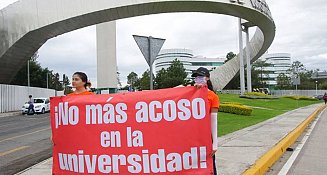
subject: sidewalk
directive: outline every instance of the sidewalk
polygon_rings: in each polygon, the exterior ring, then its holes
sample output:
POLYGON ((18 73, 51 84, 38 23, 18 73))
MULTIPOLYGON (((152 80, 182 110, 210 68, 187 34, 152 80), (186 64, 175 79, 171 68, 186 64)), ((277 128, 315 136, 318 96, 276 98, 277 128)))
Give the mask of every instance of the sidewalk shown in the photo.
MULTIPOLYGON (((235 132, 218 138, 219 145, 217 154, 216 154, 218 170, 219 175, 236 175, 241 174, 250 167, 263 155, 272 148, 289 133, 292 131, 305 120, 318 108, 323 104, 316 104, 313 105, 297 109, 286 113, 258 124, 235 132)), ((52 158, 44 161, 19 173, 19 175, 51 175, 52 158)))
POLYGON ((14 111, 12 112, 0 113, 0 118, 3 117, 16 116, 21 114, 21 111, 14 111))

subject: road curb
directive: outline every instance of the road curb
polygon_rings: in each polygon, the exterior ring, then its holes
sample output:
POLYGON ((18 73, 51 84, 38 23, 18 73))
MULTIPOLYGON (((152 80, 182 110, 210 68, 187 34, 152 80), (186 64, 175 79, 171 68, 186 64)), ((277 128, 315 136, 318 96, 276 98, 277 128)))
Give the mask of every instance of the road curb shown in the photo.
POLYGON ((286 136, 271 149, 265 153, 265 154, 256 161, 254 165, 253 165, 248 169, 241 174, 243 175, 261 175, 265 174, 268 169, 283 155, 287 148, 291 146, 303 132, 312 121, 316 118, 319 113, 327 107, 326 105, 324 105, 315 110, 309 117, 305 120, 286 136))
POLYGON ((19 175, 23 174, 28 171, 35 168, 39 169, 41 168, 36 168, 40 166, 41 166, 46 163, 52 160, 52 156, 51 158, 46 159, 30 167, 15 174, 13 175, 19 175))

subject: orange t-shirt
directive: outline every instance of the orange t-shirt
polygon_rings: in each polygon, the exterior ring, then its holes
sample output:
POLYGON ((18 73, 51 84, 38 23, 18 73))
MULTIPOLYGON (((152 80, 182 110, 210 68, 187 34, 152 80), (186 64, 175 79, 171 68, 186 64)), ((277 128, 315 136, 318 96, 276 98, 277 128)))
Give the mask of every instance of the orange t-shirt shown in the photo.
POLYGON ((71 96, 82 95, 94 95, 94 93, 89 91, 84 91, 86 92, 78 93, 73 92, 67 95, 67 96, 71 96))
POLYGON ((211 110, 211 108, 219 108, 220 103, 218 95, 217 95, 213 92, 214 91, 208 90, 208 102, 211 110))

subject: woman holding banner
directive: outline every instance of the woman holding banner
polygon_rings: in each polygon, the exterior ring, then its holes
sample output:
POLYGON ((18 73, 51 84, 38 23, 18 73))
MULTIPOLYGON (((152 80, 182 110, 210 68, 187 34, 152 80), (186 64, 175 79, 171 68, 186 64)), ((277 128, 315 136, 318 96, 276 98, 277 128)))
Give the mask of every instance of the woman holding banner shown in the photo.
POLYGON ((89 91, 88 89, 92 86, 91 85, 90 81, 88 81, 88 78, 86 74, 82 72, 76 72, 73 74, 72 81, 72 85, 75 89, 76 90, 72 93, 68 94, 68 96, 79 95, 93 95, 94 93, 89 91))
MULTIPOLYGON (((67 95, 68 96, 85 95, 93 95, 94 93, 89 91, 88 88, 92 87, 91 86, 90 80, 89 82, 87 76, 85 73, 81 72, 75 72, 72 77, 72 85, 75 89, 75 91, 67 95)), ((54 145, 54 143, 52 137, 52 135, 51 134, 50 139, 54 145)))
POLYGON ((194 86, 198 88, 204 87, 208 87, 208 104, 210 107, 211 125, 212 143, 212 152, 211 154, 213 157, 214 174, 217 175, 216 165, 215 156, 218 146, 217 134, 218 128, 218 114, 219 102, 219 98, 213 90, 213 86, 211 81, 210 80, 210 75, 209 70, 203 67, 199 67, 194 73, 193 71, 192 77, 195 77, 194 82, 195 82, 194 86))

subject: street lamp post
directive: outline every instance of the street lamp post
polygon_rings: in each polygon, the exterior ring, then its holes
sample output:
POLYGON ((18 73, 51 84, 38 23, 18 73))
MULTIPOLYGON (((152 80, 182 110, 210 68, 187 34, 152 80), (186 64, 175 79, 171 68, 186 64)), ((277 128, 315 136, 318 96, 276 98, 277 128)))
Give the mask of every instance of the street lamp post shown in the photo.
POLYGON ((46 74, 47 78, 46 76, 47 89, 49 88, 48 79, 48 77, 49 73, 46 74))
POLYGON ((315 81, 316 85, 316 96, 318 95, 318 91, 317 90, 318 90, 318 86, 317 85, 318 81, 315 81))
POLYGON ((30 64, 29 66, 30 61, 28 59, 27 64, 27 72, 28 76, 27 74, 28 82, 28 87, 30 87, 30 66, 29 68, 30 64))

